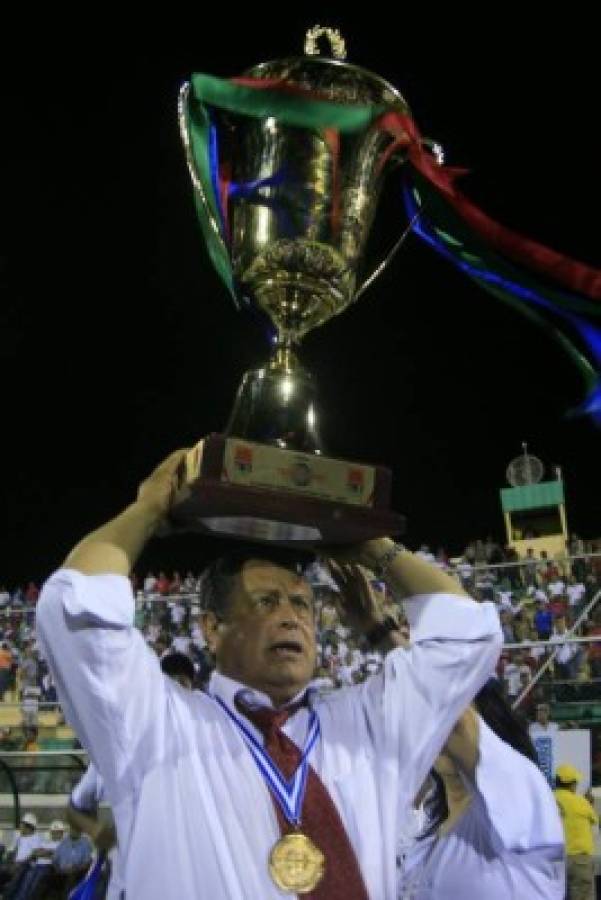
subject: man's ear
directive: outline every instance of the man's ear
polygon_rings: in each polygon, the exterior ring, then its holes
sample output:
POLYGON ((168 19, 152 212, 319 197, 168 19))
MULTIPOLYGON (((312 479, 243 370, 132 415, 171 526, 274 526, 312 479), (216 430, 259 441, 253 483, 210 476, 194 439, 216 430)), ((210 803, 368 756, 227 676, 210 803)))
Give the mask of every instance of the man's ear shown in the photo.
POLYGON ((210 651, 214 656, 216 654, 219 638, 220 623, 213 611, 202 612, 200 618, 200 622, 204 637, 210 651))

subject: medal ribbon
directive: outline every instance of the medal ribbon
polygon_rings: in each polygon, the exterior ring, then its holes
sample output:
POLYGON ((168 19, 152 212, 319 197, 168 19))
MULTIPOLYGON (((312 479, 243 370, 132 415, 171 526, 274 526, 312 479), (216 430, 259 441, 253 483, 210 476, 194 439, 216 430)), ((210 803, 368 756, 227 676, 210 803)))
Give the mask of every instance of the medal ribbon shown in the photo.
POLYGON ((242 720, 230 710, 220 698, 214 697, 239 731, 251 754, 259 770, 282 810, 288 822, 295 826, 299 825, 306 788, 309 766, 308 759, 320 734, 320 726, 318 716, 314 710, 310 715, 307 737, 298 767, 290 780, 286 780, 282 773, 242 720))

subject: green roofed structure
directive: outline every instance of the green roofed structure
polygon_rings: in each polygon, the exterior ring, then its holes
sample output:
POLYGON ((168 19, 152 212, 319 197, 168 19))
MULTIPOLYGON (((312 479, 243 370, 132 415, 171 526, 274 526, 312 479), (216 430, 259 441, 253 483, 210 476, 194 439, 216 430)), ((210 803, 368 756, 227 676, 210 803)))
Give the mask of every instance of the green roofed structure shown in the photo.
POLYGON ((566 556, 568 535, 565 505, 564 486, 559 467, 555 471, 555 479, 543 481, 544 468, 541 461, 527 452, 527 445, 523 443, 524 453, 511 462, 507 470, 507 478, 512 486, 500 489, 500 499, 506 527, 507 543, 517 551, 520 557, 526 556, 528 548, 534 550, 537 557, 545 550, 549 558, 566 556))

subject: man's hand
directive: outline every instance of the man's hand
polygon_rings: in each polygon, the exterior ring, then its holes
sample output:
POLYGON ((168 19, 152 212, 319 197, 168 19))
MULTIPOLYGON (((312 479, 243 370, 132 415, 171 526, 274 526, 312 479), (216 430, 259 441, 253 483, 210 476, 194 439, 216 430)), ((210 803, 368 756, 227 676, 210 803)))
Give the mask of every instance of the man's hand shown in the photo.
POLYGON ((388 538, 376 538, 356 545, 340 547, 328 547, 328 554, 332 558, 340 565, 360 565, 367 569, 375 572, 378 568, 378 564, 387 551, 394 546, 392 539, 388 538))
POLYGON ((415 554, 402 547, 395 547, 395 543, 387 536, 370 540, 351 548, 329 548, 329 554, 339 563, 357 563, 365 568, 378 573, 387 584, 396 599, 410 598, 424 594, 443 593, 460 596, 466 596, 464 591, 458 580, 415 554))
POLYGON ((114 825, 110 822, 105 822, 97 821, 90 831, 89 834, 98 850, 104 850, 108 851, 117 844, 117 837, 114 825))
POLYGON ((138 491, 138 499, 115 518, 87 536, 70 552, 64 567, 74 569, 86 575, 109 574, 128 575, 145 544, 154 535, 170 508, 177 491, 180 474, 184 466, 187 449, 179 449, 166 458, 142 484, 138 491))
POLYGON ((189 448, 183 448, 173 452, 156 468, 148 478, 143 481, 138 490, 138 502, 147 505, 156 511, 161 518, 168 513, 173 503, 176 494, 183 481, 185 460, 189 448))
POLYGON ((367 573, 361 566, 354 564, 340 565, 331 559, 328 564, 332 575, 340 591, 337 600, 340 616, 354 631, 365 634, 371 631, 385 619, 382 602, 371 585, 367 573))

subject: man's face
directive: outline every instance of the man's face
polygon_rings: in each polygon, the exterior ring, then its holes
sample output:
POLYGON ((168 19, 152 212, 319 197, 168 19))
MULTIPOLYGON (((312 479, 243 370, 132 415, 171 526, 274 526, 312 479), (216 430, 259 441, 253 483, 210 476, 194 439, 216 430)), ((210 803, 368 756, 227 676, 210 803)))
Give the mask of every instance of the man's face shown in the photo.
POLYGON ((311 679, 315 668, 316 646, 312 588, 304 578, 289 570, 267 561, 249 560, 235 579, 227 621, 218 627, 208 619, 203 623, 207 637, 216 655, 218 668, 223 674, 265 693, 278 705, 286 702, 302 690, 311 679))
POLYGON ((545 725, 549 722, 549 711, 548 707, 544 706, 537 707, 537 720, 540 724, 545 725))

